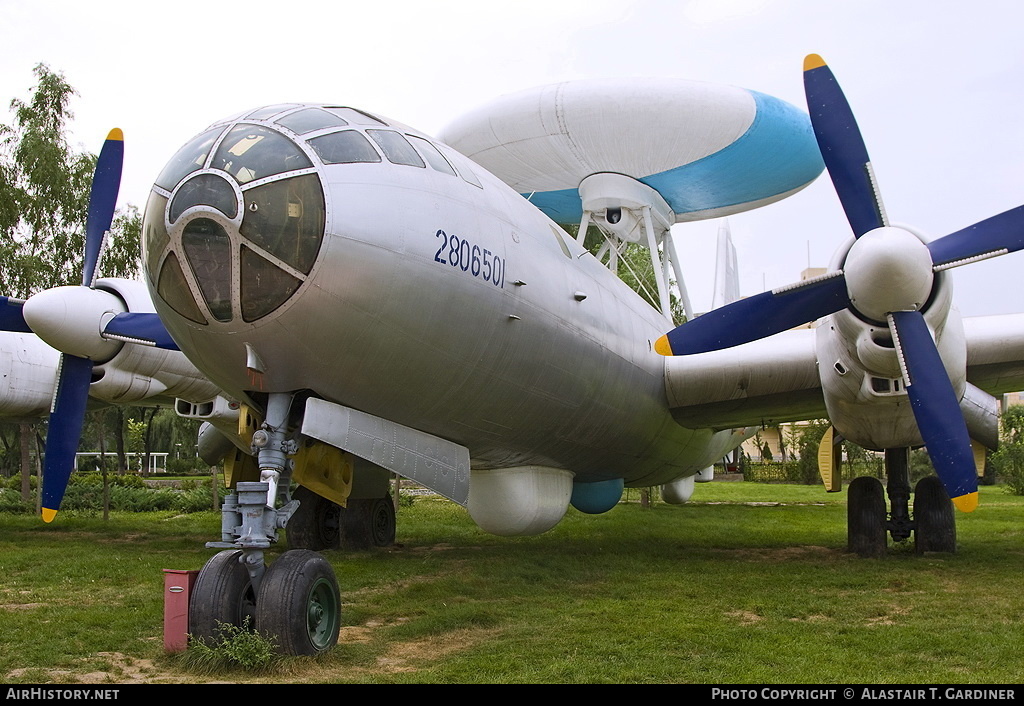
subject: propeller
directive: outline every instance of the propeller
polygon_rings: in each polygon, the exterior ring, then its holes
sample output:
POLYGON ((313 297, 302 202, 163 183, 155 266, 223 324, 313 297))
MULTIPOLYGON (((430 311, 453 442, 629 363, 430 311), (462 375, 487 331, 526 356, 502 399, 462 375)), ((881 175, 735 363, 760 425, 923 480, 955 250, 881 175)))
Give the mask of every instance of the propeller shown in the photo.
MULTIPOLYGON (((42 494, 42 515, 45 522, 51 522, 57 514, 72 471, 84 420, 93 362, 87 358, 61 352, 57 385, 50 415, 45 449, 42 494)), ((115 128, 107 136, 98 158, 92 183, 87 216, 82 286, 92 289, 105 236, 112 223, 121 176, 124 148, 122 131, 115 128)))
POLYGON ((969 512, 977 506, 977 479, 969 437, 956 395, 922 312, 932 287, 935 272, 1024 249, 1024 206, 1012 209, 926 244, 904 229, 890 227, 864 142, 848 102, 831 71, 819 55, 809 55, 804 62, 804 85, 811 122, 824 161, 856 239, 841 269, 809 281, 775 289, 715 310, 682 325, 655 341, 655 350, 664 355, 684 355, 714 351, 763 338, 847 308, 890 329, 901 366, 905 386, 920 433, 938 475, 957 508, 969 512))
POLYGON ((94 288, 106 235, 111 228, 120 183, 123 160, 123 133, 115 128, 108 135, 97 160, 91 188, 86 224, 81 286, 60 287, 40 292, 25 301, 4 296, 0 302, 0 330, 34 333, 61 352, 55 392, 50 414, 45 450, 42 495, 42 514, 44 521, 51 522, 57 514, 71 474, 84 421, 94 359, 107 359, 115 354, 122 340, 177 350, 156 314, 125 312, 123 303, 116 295, 94 288))

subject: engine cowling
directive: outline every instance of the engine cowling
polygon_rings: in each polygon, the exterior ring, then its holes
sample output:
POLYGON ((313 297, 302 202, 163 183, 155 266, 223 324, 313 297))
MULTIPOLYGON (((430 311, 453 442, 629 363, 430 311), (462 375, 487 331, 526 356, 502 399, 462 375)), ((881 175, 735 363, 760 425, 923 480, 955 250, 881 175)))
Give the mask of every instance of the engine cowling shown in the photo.
MULTIPOLYGON (((196 401, 207 400, 216 397, 220 390, 207 380, 181 352, 146 346, 107 341, 115 346, 115 352, 107 359, 94 366, 90 395, 107 402, 119 404, 132 404, 146 401, 170 405, 176 397, 196 401)), ((142 282, 110 278, 96 281, 96 290, 116 297, 123 304, 124 310, 134 313, 155 313, 148 290, 142 282)), ((97 323, 101 330, 106 321, 101 320, 97 323)))

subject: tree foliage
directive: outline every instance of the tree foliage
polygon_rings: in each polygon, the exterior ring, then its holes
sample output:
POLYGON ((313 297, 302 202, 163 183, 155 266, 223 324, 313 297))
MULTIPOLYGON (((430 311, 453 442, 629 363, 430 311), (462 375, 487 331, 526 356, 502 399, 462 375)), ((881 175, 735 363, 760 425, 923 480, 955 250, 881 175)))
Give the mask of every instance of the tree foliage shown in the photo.
MULTIPOLYGON (((69 144, 67 126, 73 115, 70 109, 71 100, 77 93, 62 75, 39 63, 34 70, 37 83, 26 100, 15 98, 11 103, 13 124, 0 126, 0 293, 23 298, 46 288, 80 282, 89 194, 96 157, 93 153, 73 149, 69 144)), ((137 209, 131 207, 119 214, 111 230, 106 257, 102 265, 104 275, 134 277, 139 271, 139 217, 137 209)))
POLYGON ((1009 407, 1001 416, 1001 434, 1000 447, 991 457, 991 462, 1010 492, 1017 495, 1024 495, 1024 405, 1016 405, 1009 407))
MULTIPOLYGON (((0 124, 0 294, 23 299, 51 287, 81 283, 81 277, 89 196, 97 155, 72 148, 68 138, 68 125, 73 116, 70 105, 77 93, 61 73, 39 63, 34 69, 36 84, 26 99, 15 98, 10 102, 11 118, 10 124, 0 124)), ((136 207, 129 206, 116 214, 107 243, 106 254, 100 265, 100 274, 115 277, 136 277, 140 271, 140 244, 141 219, 136 207)), ((3 458, 0 462, 0 470, 10 473, 16 448, 11 429, 4 429, 0 434, 3 458)))
MULTIPOLYGON (((619 264, 617 271, 619 278, 657 310, 661 309, 658 292, 657 280, 648 247, 641 243, 624 243, 621 251, 618 256, 619 264)), ((583 246, 595 257, 608 240, 596 225, 588 227, 583 246)), ((681 301, 675 293, 670 290, 670 306, 674 323, 678 325, 687 320, 681 301)), ((568 225, 565 229, 574 239, 578 233, 579 226, 568 225)))

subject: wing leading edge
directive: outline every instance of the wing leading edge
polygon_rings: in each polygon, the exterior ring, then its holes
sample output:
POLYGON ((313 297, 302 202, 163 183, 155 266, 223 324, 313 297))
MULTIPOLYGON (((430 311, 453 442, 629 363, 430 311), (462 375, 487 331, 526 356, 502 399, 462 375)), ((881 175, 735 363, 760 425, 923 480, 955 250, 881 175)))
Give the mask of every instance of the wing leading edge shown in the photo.
MULTIPOLYGON (((713 352, 666 358, 666 389, 670 407, 677 423, 689 428, 727 429, 827 417, 815 345, 815 329, 787 331, 755 342, 713 352)), ((990 394, 999 395, 1024 389, 1024 313, 963 319, 967 348, 967 381, 990 394)))

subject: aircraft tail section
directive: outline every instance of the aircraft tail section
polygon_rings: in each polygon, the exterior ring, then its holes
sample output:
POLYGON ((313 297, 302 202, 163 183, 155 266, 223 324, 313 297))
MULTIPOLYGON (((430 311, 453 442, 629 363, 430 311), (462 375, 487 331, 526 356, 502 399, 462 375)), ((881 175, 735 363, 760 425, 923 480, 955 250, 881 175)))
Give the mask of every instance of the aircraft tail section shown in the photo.
POLYGON ((712 305, 713 309, 732 303, 740 298, 738 264, 736 250, 731 237, 731 231, 728 219, 722 219, 719 227, 718 234, 716 265, 712 305))

